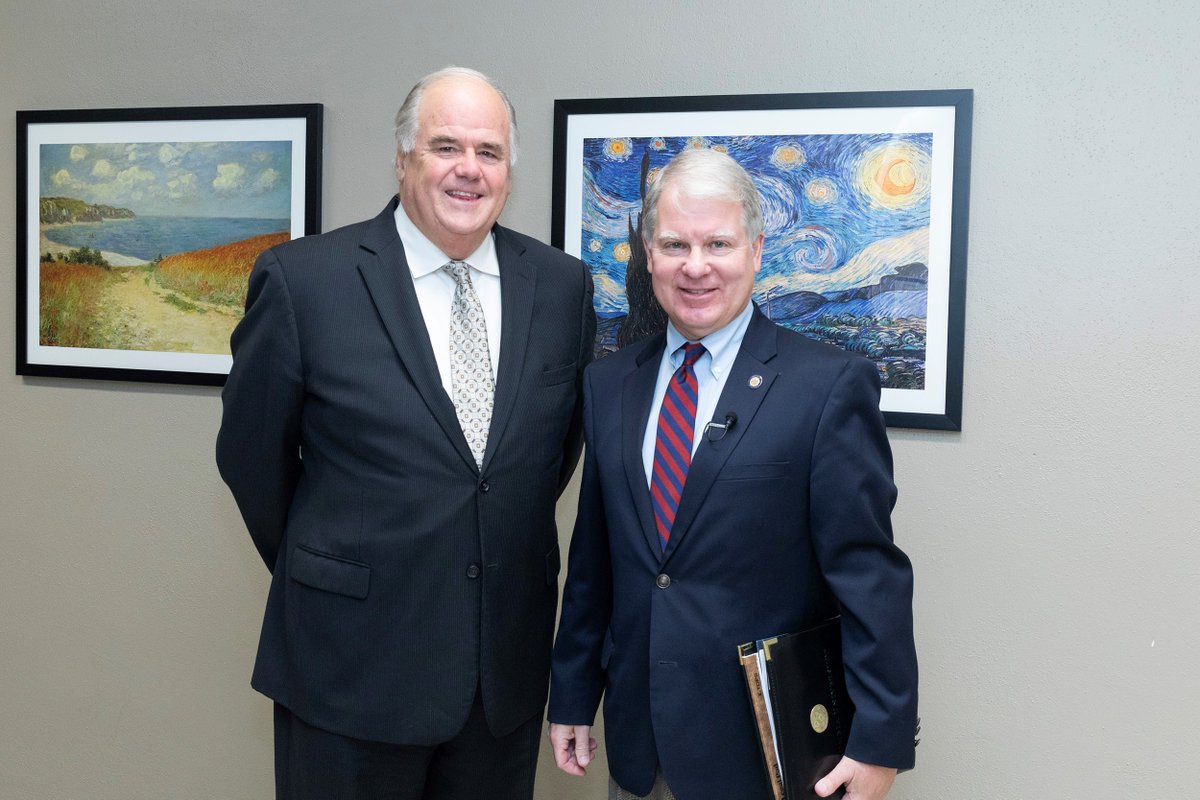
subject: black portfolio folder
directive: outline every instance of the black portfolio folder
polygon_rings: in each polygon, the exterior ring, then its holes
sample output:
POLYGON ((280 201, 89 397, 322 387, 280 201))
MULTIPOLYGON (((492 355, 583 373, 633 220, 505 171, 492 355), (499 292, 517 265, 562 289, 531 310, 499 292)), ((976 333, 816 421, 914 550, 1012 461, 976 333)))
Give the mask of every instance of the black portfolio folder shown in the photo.
MULTIPOLYGON (((840 619, 834 618, 811 628, 742 645, 739 650, 758 727, 768 779, 778 800, 805 800, 818 797, 813 790, 816 782, 830 772, 844 754, 854 710, 846 689, 841 650, 840 619)), ((840 789, 832 797, 841 798, 845 791, 840 789)))

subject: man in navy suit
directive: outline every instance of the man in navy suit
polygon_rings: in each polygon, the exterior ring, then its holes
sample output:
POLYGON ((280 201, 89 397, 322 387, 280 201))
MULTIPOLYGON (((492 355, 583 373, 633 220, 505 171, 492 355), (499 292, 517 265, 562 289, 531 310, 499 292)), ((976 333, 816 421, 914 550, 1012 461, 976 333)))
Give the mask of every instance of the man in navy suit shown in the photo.
POLYGON ((590 359, 595 327, 590 276, 580 261, 496 223, 510 191, 517 136, 512 106, 491 80, 472 70, 449 68, 423 78, 409 94, 396 117, 398 196, 375 219, 281 245, 262 254, 251 274, 245 317, 232 336, 234 363, 224 391, 217 460, 272 578, 252 685, 275 701, 276 779, 278 798, 326 800, 530 800, 548 680, 560 560, 554 518, 556 500, 580 456, 581 372, 590 359))
POLYGON ((592 364, 584 376, 585 466, 553 665, 548 719, 557 765, 568 773, 583 774, 596 746, 589 729, 603 694, 611 798, 770 799, 737 647, 742 642, 800 629, 840 612, 846 679, 856 710, 846 755, 815 789, 826 797, 843 784, 852 800, 878 800, 887 794, 898 770, 913 766, 917 673, 911 614, 911 563, 893 542, 889 515, 897 496, 873 363, 780 327, 766 319, 750 300, 765 238, 758 196, 749 176, 732 158, 712 150, 689 150, 673 159, 646 194, 642 226, 655 295, 670 319, 667 331, 592 364))

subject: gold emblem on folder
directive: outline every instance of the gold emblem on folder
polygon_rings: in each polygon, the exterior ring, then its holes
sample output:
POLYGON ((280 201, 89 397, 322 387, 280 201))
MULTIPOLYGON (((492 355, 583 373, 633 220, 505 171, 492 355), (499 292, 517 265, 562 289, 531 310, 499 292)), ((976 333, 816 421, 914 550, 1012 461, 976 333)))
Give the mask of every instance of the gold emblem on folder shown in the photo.
POLYGON ((829 718, 828 712, 824 704, 815 704, 810 712, 810 723, 814 732, 819 734, 824 732, 828 728, 829 718))

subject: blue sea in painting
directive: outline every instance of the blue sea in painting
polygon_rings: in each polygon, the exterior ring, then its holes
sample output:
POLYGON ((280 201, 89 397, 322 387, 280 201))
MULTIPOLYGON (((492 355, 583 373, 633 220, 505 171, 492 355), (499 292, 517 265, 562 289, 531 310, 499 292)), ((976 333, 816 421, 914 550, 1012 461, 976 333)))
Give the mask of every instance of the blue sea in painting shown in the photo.
POLYGON ((290 219, 196 217, 159 217, 147 216, 130 219, 105 220, 101 222, 81 223, 44 229, 46 237, 52 241, 73 248, 84 247, 117 253, 148 261, 164 256, 223 245, 267 233, 290 230, 290 219))

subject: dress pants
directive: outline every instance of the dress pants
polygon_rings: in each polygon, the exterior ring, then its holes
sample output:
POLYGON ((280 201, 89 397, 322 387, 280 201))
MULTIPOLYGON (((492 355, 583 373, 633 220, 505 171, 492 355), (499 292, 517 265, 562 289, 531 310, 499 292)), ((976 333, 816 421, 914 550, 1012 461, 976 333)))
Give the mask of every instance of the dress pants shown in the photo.
POLYGON ((488 728, 478 690, 466 725, 452 740, 438 745, 424 746, 398 745, 360 740, 328 732, 305 723, 283 706, 275 704, 276 800, 531 800, 542 727, 540 713, 506 736, 494 737, 488 728))
POLYGON ((637 796, 621 787, 610 777, 609 781, 608 800, 676 800, 675 796, 667 785, 660 770, 656 776, 656 780, 649 794, 642 796, 637 796))

